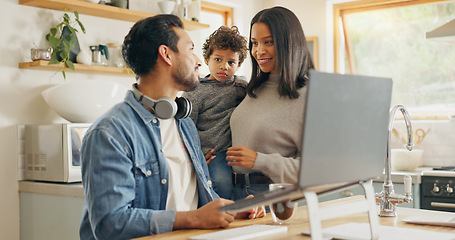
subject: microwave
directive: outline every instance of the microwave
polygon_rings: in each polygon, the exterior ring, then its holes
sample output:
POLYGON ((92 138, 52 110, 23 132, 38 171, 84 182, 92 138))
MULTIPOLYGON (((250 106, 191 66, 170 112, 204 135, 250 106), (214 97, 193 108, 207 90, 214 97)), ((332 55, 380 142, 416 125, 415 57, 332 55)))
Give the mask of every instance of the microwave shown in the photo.
POLYGON ((68 123, 66 124, 33 124, 24 126, 25 173, 25 179, 30 180, 71 183, 72 182, 81 182, 81 147, 83 137, 91 124, 87 123, 68 123))

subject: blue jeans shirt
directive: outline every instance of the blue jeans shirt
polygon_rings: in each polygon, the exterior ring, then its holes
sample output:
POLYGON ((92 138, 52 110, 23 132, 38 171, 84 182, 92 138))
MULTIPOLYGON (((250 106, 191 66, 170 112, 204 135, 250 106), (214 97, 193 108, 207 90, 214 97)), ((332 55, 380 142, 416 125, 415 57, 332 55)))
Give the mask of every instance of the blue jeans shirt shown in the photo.
MULTIPOLYGON (((82 181, 86 198, 83 210, 80 231, 80 239, 127 239, 172 231, 176 213, 175 210, 165 210, 168 191, 169 171, 163 152, 159 125, 160 121, 135 99, 132 92, 128 91, 124 101, 116 105, 96 121, 87 132, 84 138, 81 152, 82 166, 82 181)), ((176 121, 179 132, 191 158, 197 178, 198 208, 218 197, 209 184, 209 176, 207 164, 201 149, 199 137, 193 121, 189 118, 176 121)))

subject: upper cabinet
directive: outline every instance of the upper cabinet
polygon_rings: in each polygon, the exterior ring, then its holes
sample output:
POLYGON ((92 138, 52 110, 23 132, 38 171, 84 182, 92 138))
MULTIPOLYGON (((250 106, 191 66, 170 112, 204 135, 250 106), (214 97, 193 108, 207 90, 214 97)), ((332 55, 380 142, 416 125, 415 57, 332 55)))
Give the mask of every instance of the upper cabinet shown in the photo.
MULTIPOLYGON (((24 5, 56 10, 65 11, 78 11, 79 14, 83 14, 88 15, 106 18, 127 21, 136 22, 147 17, 154 16, 154 14, 142 12, 135 11, 107 5, 103 5, 79 0, 19 0, 19 4, 24 5)), ((185 30, 197 30, 207 28, 210 26, 208 24, 204 24, 193 21, 181 20, 183 21, 185 30)))

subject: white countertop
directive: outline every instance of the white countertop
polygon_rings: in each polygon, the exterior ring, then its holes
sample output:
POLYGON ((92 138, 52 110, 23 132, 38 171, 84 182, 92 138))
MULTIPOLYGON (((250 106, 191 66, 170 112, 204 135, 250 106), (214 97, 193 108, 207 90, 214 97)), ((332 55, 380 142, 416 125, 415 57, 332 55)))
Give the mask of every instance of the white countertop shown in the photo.
MULTIPOLYGON (((82 183, 60 183, 44 182, 36 181, 24 180, 19 182, 19 192, 25 192, 54 195, 85 198, 83 190, 82 183)), ((421 177, 422 173, 430 172, 431 168, 417 168, 415 172, 392 171, 391 178, 393 183, 404 183, 404 176, 408 175, 411 176, 413 184, 421 184, 421 177)), ((379 178, 373 181, 375 182, 384 182, 384 175, 379 178)), ((455 177, 455 171, 454 174, 455 177)))
MULTIPOLYGON (((59 183, 45 182, 24 180, 19 182, 19 191, 24 192, 37 193, 63 196, 78 197, 85 198, 83 188, 81 183, 59 183)), ((421 184, 421 176, 438 176, 455 177, 455 171, 435 171, 430 167, 421 167, 412 172, 400 171, 391 171, 392 183, 404 183, 404 177, 408 175, 411 176, 413 184, 421 184)), ((384 182, 384 174, 377 179, 374 180, 374 182, 384 182)))
POLYGON ((432 170, 427 170, 429 171, 424 171, 420 174, 423 176, 429 176, 446 177, 455 177, 455 171, 450 171, 432 170))
MULTIPOLYGON (((416 170, 412 172, 402 171, 392 171, 391 174, 392 182, 395 183, 404 183, 404 177, 407 176, 411 176, 413 185, 414 184, 420 184, 421 182, 421 177, 423 172, 429 171, 433 168, 429 167, 421 167, 416 169, 416 170)), ((384 175, 382 175, 377 179, 373 181, 375 182, 383 182, 384 180, 384 175)))
POLYGON ((19 182, 19 191, 24 192, 44 194, 63 196, 76 197, 85 198, 83 190, 82 183, 58 183, 44 182, 24 180, 19 182))

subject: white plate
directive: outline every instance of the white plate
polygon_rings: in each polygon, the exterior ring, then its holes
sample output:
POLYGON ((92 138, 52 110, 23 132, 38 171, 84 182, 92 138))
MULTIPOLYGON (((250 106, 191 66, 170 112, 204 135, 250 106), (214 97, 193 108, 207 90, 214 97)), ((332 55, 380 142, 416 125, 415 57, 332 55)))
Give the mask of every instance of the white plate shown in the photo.
POLYGON ((420 216, 413 216, 402 220, 404 222, 418 224, 432 225, 441 226, 455 227, 455 217, 451 216, 424 216, 426 217, 420 216))

